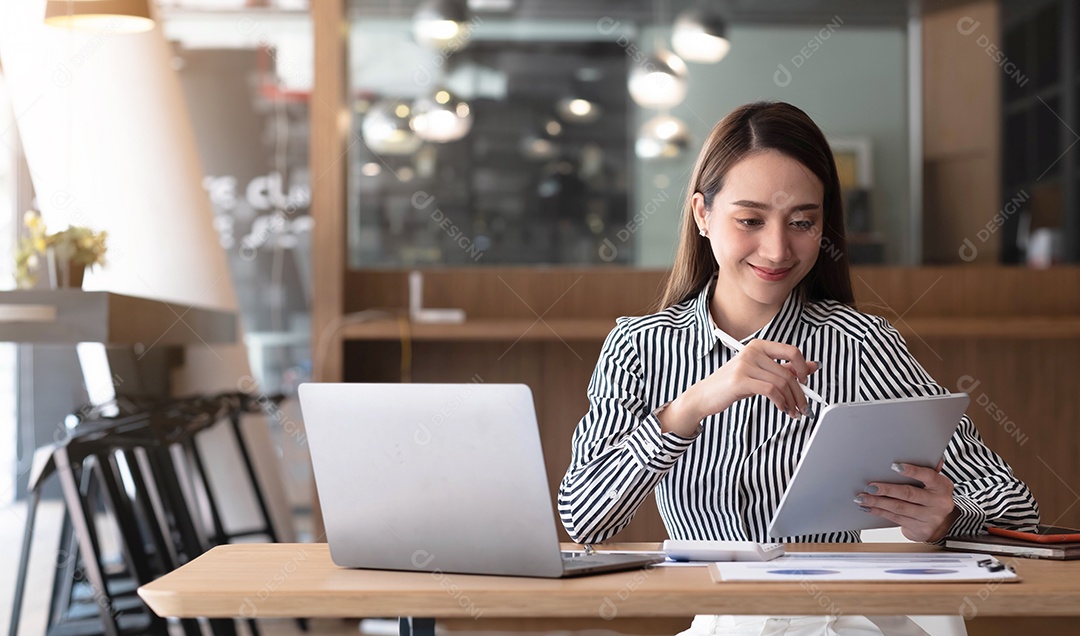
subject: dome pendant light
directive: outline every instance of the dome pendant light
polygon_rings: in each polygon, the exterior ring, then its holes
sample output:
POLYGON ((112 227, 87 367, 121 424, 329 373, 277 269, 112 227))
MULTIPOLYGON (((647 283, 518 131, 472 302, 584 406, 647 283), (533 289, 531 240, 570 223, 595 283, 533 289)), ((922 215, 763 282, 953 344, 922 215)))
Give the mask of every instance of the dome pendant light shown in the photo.
POLYGON ((731 45, 727 37, 726 25, 720 15, 713 9, 706 5, 699 5, 679 13, 674 23, 672 37, 672 44, 675 52, 685 60, 700 63, 716 63, 723 59, 730 51, 731 45))
POLYGON ((373 104, 362 121, 361 132, 365 143, 371 151, 377 154, 394 155, 410 155, 420 148, 422 141, 410 127, 411 108, 400 100, 386 99, 373 104))
POLYGON ((421 3, 413 17, 413 36, 419 44, 442 50, 455 50, 465 47, 465 24, 468 20, 468 8, 466 0, 426 0, 421 3))
POLYGON ((664 109, 676 106, 684 100, 687 90, 687 68, 685 62, 675 54, 662 48, 658 48, 655 54, 636 66, 630 73, 628 85, 629 91, 634 102, 644 108, 664 109))
POLYGON ((441 143, 459 140, 466 136, 471 128, 473 119, 469 105, 444 89, 437 89, 431 97, 422 97, 414 102, 412 109, 411 127, 422 140, 441 143))
POLYGON ((119 33, 137 33, 151 30, 155 25, 149 6, 149 0, 47 0, 44 22, 48 25, 85 31, 119 33))
POLYGON ((681 120, 667 113, 663 113, 652 118, 643 123, 639 130, 637 139, 635 143, 635 152, 638 157, 644 159, 673 158, 683 153, 690 145, 689 127, 681 120))

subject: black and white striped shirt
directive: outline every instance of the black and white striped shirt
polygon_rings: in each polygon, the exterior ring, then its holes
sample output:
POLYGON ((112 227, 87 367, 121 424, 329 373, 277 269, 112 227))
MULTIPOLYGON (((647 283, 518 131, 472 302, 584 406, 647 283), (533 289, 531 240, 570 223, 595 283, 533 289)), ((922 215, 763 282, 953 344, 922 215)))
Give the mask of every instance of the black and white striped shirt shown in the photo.
MULTIPOLYGON (((671 539, 827 542, 858 542, 859 532, 851 531, 795 537, 768 537, 767 528, 813 429, 811 418, 790 419, 761 395, 740 400, 723 412, 704 419, 702 432, 694 439, 663 432, 654 411, 712 373, 733 357, 734 352, 717 341, 709 308, 711 284, 696 297, 652 315, 620 318, 605 342, 588 389, 590 408, 574 433, 571 464, 560 486, 558 508, 567 532, 576 542, 597 543, 608 539, 626 526, 650 491, 655 491, 660 512, 671 539)), ((910 354, 902 337, 884 318, 861 313, 837 301, 803 302, 794 291, 769 324, 742 341, 760 338, 797 346, 807 360, 820 362, 820 370, 809 376, 808 384, 830 404, 946 393, 910 354)), ((1014 477, 1009 466, 984 444, 970 419, 965 415, 945 452, 943 474, 955 482, 954 499, 960 514, 949 534, 979 533, 986 524, 1031 528, 1040 521, 1037 505, 1026 485, 1014 477)))

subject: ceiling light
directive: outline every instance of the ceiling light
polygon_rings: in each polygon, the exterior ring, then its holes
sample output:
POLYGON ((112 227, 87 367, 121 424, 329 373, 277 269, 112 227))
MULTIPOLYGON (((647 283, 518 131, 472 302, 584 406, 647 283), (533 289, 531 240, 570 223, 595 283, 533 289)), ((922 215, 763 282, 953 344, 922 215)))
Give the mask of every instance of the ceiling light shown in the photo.
POLYGON ((426 0, 420 4, 414 16, 413 33, 416 41, 422 45, 444 50, 454 50, 464 47, 464 25, 468 20, 468 8, 465 0, 426 0))
POLYGON ((44 23, 51 26, 87 31, 117 33, 134 33, 148 31, 154 27, 155 23, 150 11, 148 0, 47 0, 44 23))
POLYGON ((677 16, 673 27, 672 44, 675 52, 685 60, 702 63, 715 63, 724 58, 732 47, 726 36, 726 25, 720 15, 706 5, 700 5, 684 11, 677 16))
POLYGON ((413 154, 423 142, 409 126, 408 108, 406 107, 404 116, 399 114, 401 104, 396 100, 383 100, 372 105, 362 122, 361 131, 366 145, 376 154, 397 155, 413 154))
POLYGON ((567 97, 556 103, 556 111, 561 119, 569 123, 582 124, 592 123, 598 119, 601 113, 601 107, 596 103, 582 98, 572 97, 567 97))
POLYGON ((561 148, 560 144, 550 138, 545 132, 530 131, 521 138, 520 147, 523 156, 532 160, 548 160, 558 156, 561 152, 561 148))
POLYGON ((659 48, 655 54, 639 64, 631 71, 628 84, 630 94, 636 104, 644 108, 669 108, 681 103, 685 97, 687 89, 686 77, 688 72, 684 61, 675 54, 659 48))
POLYGON ((467 103, 458 99, 448 91, 441 89, 435 92, 433 97, 422 97, 413 104, 413 116, 410 122, 412 128, 421 139, 432 142, 443 143, 458 140, 466 136, 471 128, 472 122, 471 110, 467 103))
POLYGON ((668 114, 661 114, 643 123, 639 131, 635 146, 635 152, 641 159, 669 158, 676 157, 690 146, 690 138, 688 126, 681 120, 668 114))

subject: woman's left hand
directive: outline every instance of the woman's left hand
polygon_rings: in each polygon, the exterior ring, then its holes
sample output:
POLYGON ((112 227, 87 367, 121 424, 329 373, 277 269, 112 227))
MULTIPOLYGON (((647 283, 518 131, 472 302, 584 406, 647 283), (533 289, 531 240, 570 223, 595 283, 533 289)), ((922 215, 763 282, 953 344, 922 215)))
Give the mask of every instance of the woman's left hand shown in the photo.
POLYGON ((913 541, 933 542, 944 538, 958 514, 953 498, 953 484, 950 479, 939 472, 943 464, 939 463, 937 470, 910 464, 894 464, 894 470, 923 484, 923 489, 913 485, 879 482, 868 483, 867 489, 856 498, 856 503, 864 507, 866 512, 879 516, 899 524, 905 537, 913 541))

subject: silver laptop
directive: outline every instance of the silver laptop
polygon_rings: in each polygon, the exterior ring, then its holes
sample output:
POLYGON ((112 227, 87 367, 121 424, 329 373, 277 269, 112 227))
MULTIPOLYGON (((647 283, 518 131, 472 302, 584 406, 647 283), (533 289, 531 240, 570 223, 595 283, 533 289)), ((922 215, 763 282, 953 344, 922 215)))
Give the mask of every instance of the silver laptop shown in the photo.
POLYGON ((531 392, 526 385, 463 384, 304 384, 299 386, 299 396, 332 560, 344 567, 546 577, 555 578, 643 567, 663 560, 663 555, 646 555, 561 553, 531 392))
POLYGON ((829 405, 823 409, 805 450, 780 501, 777 512, 770 525, 769 536, 775 540, 809 534, 897 526, 888 519, 862 512, 852 500, 871 482, 920 484, 891 470, 892 463, 898 462, 935 467, 956 430, 969 401, 967 393, 829 405))

